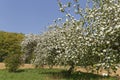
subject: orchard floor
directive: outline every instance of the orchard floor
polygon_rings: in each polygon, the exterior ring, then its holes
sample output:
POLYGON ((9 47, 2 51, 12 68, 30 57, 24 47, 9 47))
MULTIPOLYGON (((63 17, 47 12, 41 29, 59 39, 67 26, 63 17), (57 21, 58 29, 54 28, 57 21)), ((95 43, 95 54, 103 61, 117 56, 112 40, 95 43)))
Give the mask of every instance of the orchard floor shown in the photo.
MULTIPOLYGON (((116 78, 109 77, 111 78, 103 77, 101 75, 103 73, 105 73, 105 71, 102 71, 100 74, 100 75, 93 74, 91 73, 87 73, 85 69, 83 68, 78 67, 77 66, 76 71, 78 71, 73 74, 69 76, 68 75, 68 74, 65 70, 69 67, 64 67, 54 66, 54 69, 48 69, 48 66, 43 67, 45 68, 39 69, 34 69, 34 66, 31 64, 23 64, 25 65, 20 67, 20 71, 19 71, 15 73, 11 73, 13 74, 7 72, 5 69, 5 65, 4 63, 0 63, 0 70, 1 68, 0 73, 0 80, 21 80, 21 79, 23 77, 25 78, 23 79, 22 80, 120 80, 120 76, 119 78, 120 74, 120 69, 118 69, 117 73, 119 76, 116 78), (19 79, 16 78, 21 78, 19 79)), ((112 75, 114 75, 113 73, 112 75)))
POLYGON ((37 69, 20 69, 19 71, 12 73, 13 72, 8 72, 8 71, 4 69, 0 70, 0 80, 119 80, 119 78, 115 77, 104 77, 102 76, 89 73, 80 72, 79 70, 79 72, 75 72, 71 74, 69 74, 66 70, 60 69, 52 69, 44 68, 41 68, 37 69))

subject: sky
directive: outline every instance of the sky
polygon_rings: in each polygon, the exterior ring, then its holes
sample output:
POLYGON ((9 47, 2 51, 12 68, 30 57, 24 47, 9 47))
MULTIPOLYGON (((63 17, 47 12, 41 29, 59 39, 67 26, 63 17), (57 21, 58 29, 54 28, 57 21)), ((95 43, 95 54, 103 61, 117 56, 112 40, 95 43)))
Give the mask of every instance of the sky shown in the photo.
MULTIPOLYGON (((53 22, 53 20, 58 19, 56 18, 62 17, 65 15, 59 11, 59 6, 58 8, 57 0, 0 0, 0 31, 15 32, 19 33, 23 33, 27 34, 32 33, 37 34, 42 32, 46 30, 48 26, 52 24, 53 22)), ((85 6, 85 0, 80 0, 81 5, 84 6, 85 6)), ((69 1, 67 0, 60 0, 63 1, 69 1)))

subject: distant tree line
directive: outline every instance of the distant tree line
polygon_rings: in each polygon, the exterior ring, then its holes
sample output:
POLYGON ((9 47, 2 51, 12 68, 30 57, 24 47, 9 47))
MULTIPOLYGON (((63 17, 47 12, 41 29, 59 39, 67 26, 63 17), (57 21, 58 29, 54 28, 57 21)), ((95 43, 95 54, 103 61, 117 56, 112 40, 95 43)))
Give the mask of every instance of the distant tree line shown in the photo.
POLYGON ((0 31, 0 62, 3 62, 6 57, 14 54, 22 54, 21 49, 21 45, 20 44, 22 41, 24 37, 24 34, 20 33, 16 33, 8 32, 0 31))

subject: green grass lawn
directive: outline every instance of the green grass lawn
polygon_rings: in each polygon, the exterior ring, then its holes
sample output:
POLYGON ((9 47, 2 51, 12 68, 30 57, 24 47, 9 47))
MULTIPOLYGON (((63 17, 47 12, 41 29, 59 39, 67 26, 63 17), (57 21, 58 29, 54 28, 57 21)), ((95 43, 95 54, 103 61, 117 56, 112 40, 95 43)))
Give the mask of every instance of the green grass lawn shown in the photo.
POLYGON ((0 80, 118 80, 118 79, 111 77, 104 77, 97 75, 89 73, 76 72, 71 74, 71 75, 66 71, 65 70, 55 69, 27 69, 23 70, 19 70, 18 72, 12 73, 11 73, 6 70, 0 70, 0 80))

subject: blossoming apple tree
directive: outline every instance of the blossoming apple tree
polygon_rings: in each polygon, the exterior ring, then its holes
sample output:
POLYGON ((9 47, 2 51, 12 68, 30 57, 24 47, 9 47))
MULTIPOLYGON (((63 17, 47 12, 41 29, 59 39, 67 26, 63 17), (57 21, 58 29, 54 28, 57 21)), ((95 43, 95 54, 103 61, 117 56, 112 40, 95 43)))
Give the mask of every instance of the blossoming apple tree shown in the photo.
MULTIPOLYGON (((69 65, 73 67, 76 66, 88 67, 89 66, 91 70, 98 70, 101 68, 106 69, 110 74, 110 69, 114 71, 116 71, 119 66, 118 65, 120 62, 120 0, 99 0, 101 1, 96 3, 97 0, 89 1, 87 4, 86 8, 81 8, 79 3, 78 0, 74 0, 74 2, 69 2, 66 4, 61 4, 63 3, 59 0, 58 2, 60 9, 60 11, 66 14, 66 21, 59 25, 59 24, 52 25, 52 29, 48 30, 48 31, 38 35, 27 35, 23 42, 22 43, 22 48, 25 52, 25 56, 30 56, 32 51, 33 55, 34 53, 34 57, 32 60, 33 63, 37 65, 52 65, 50 66, 57 65, 69 65), (75 9, 75 14, 81 16, 79 17, 81 18, 77 19, 75 17, 70 15, 69 11, 71 8, 71 10, 75 9), (91 4, 92 2, 92 6, 91 8, 91 4)), ((60 20, 62 19, 57 19, 60 20)))

